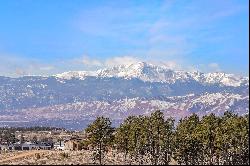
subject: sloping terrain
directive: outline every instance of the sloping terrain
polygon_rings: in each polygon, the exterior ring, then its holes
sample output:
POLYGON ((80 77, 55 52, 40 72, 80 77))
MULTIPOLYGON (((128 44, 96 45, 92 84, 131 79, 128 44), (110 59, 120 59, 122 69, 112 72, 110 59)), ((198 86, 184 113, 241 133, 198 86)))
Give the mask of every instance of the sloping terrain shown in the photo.
POLYGON ((195 72, 175 71, 162 67, 141 62, 136 64, 119 66, 107 69, 89 72, 83 71, 67 72, 48 77, 32 76, 28 76, 16 78, 0 77, 0 126, 7 125, 20 125, 24 126, 31 125, 50 125, 75 129, 82 129, 88 123, 98 116, 102 115, 109 117, 118 123, 123 119, 131 115, 137 115, 141 114, 146 115, 158 109, 162 110, 166 116, 172 116, 177 120, 185 116, 195 113, 202 115, 210 113, 214 113, 220 115, 227 111, 233 111, 241 115, 249 113, 249 82, 248 77, 241 77, 230 74, 220 73, 206 73, 195 72))

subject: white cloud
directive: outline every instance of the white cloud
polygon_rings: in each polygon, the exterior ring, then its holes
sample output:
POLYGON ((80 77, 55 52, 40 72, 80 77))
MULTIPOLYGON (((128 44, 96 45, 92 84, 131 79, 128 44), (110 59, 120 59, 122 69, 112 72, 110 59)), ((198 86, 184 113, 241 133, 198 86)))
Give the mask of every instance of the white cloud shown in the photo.
POLYGON ((92 58, 89 56, 82 56, 84 57, 77 58, 71 59, 73 60, 69 60, 63 63, 67 64, 68 63, 76 65, 82 65, 82 67, 89 68, 89 69, 94 68, 112 67, 113 66, 121 65, 135 63, 140 61, 139 58, 136 58, 132 56, 117 56, 109 58, 103 60, 94 58, 92 58))
MULTIPOLYGON (((137 56, 128 56, 130 55, 122 56, 115 56, 110 58, 99 60, 101 59, 92 58, 89 56, 82 56, 78 58, 71 59, 62 61, 51 62, 50 64, 46 63, 42 63, 41 61, 33 59, 21 58, 16 57, 18 56, 10 55, 1 55, 0 68, 0 75, 11 76, 15 77, 19 76, 28 75, 50 75, 59 73, 67 71, 80 70, 94 70, 111 67, 119 65, 122 65, 136 63, 140 61, 144 61, 158 65, 163 65, 171 69, 182 69, 182 63, 178 60, 165 60, 161 59, 157 56, 155 56, 152 58, 140 58, 137 56)), ((209 68, 218 68, 218 65, 211 63, 209 68)), ((152 54, 158 55, 163 52, 156 53, 158 52, 149 52, 152 54)))
POLYGON ((119 57, 115 57, 107 59, 104 64, 105 64, 106 67, 108 67, 120 65, 130 64, 135 63, 140 61, 139 59, 131 56, 121 56, 119 57))
POLYGON ((101 67, 103 65, 101 61, 100 63, 100 61, 95 59, 91 59, 87 56, 84 56, 81 61, 84 65, 90 66, 94 66, 101 67))
POLYGON ((220 67, 218 63, 213 62, 213 63, 208 64, 209 70, 216 72, 217 72, 221 71, 220 67))
POLYGON ((54 69, 54 66, 44 66, 40 67, 40 70, 49 71, 54 69))
POLYGON ((193 67, 193 70, 200 71, 205 73, 212 72, 223 72, 223 71, 218 63, 214 62, 211 62, 213 63, 203 64, 193 65, 188 68, 192 69, 193 67))
POLYGON ((0 56, 1 61, 0 62, 0 75, 7 76, 15 77, 27 75, 48 75, 55 71, 55 67, 54 64, 50 64, 44 63, 38 60, 29 58, 22 57, 10 54, 2 53, 0 56))
MULTIPOLYGON (((156 65, 161 65, 166 67, 170 69, 183 69, 181 68, 181 64, 182 64, 180 60, 165 60, 158 58, 157 57, 158 54, 156 54, 156 56, 148 58, 147 59, 145 55, 143 59, 141 56, 131 56, 127 55, 121 56, 115 56, 110 58, 104 59, 98 59, 92 58, 89 56, 85 56, 78 58, 72 59, 74 60, 69 60, 64 62, 64 66, 71 66, 71 68, 75 67, 75 70, 94 70, 112 67, 115 66, 131 64, 139 62, 147 62, 156 65)), ((154 52, 150 52, 149 54, 153 53, 154 52)))
POLYGON ((61 61, 51 62, 50 64, 46 63, 41 63, 43 62, 33 59, 21 58, 11 55, 0 55, 0 75, 14 77, 28 75, 51 75, 61 73, 66 71, 93 70, 112 67, 114 66, 130 64, 135 63, 142 61, 150 63, 157 65, 161 65, 166 67, 170 69, 178 70, 193 71, 199 71, 207 73, 208 72, 222 72, 220 65, 216 62, 205 64, 193 65, 179 59, 171 59, 167 60, 153 57, 154 58, 148 58, 144 57, 144 58, 136 56, 116 56, 109 58, 100 60, 100 59, 91 58, 90 56, 84 56, 77 58, 61 61))

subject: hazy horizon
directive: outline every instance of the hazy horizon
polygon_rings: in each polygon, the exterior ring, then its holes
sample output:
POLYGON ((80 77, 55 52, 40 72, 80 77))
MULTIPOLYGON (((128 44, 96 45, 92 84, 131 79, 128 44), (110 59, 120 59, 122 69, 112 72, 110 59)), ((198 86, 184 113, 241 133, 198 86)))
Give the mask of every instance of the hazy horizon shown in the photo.
POLYGON ((64 73, 77 72, 85 72, 94 73, 98 72, 98 70, 112 69, 113 67, 124 66, 124 65, 128 67, 128 66, 133 65, 140 63, 146 63, 150 65, 152 65, 158 67, 162 67, 173 71, 177 71, 198 72, 206 74, 211 73, 219 73, 232 74, 236 77, 245 77, 249 78, 249 76, 241 75, 237 75, 233 73, 228 73, 224 71, 218 71, 202 72, 203 71, 196 69, 198 70, 188 70, 188 71, 184 69, 174 69, 170 67, 166 64, 160 63, 153 63, 142 61, 138 61, 138 62, 123 64, 116 65, 108 67, 109 66, 101 66, 103 67, 98 69, 92 70, 73 70, 58 72, 60 73, 49 74, 45 75, 47 74, 27 74, 23 73, 23 75, 9 76, 0 75, 0 76, 14 78, 18 78, 28 76, 36 76, 47 77, 59 75, 64 73))

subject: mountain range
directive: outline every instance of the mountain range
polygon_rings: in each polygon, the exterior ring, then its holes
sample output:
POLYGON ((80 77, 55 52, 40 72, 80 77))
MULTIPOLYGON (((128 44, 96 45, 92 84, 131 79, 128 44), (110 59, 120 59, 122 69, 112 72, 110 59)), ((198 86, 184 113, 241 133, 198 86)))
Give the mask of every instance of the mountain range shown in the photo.
POLYGON ((201 116, 206 114, 213 113, 217 115, 221 115, 226 111, 232 111, 241 115, 248 114, 249 110, 249 78, 221 72, 209 73, 204 73, 196 71, 190 72, 170 69, 163 66, 158 66, 143 62, 133 63, 135 64, 122 65, 95 71, 72 71, 50 76, 26 76, 15 78, 0 76, 0 126, 24 126, 37 125, 63 127, 70 129, 81 129, 98 116, 105 116, 110 118, 114 121, 116 125, 125 118, 131 115, 147 115, 156 110, 162 110, 166 117, 172 116, 177 120, 186 116, 196 113, 201 116))

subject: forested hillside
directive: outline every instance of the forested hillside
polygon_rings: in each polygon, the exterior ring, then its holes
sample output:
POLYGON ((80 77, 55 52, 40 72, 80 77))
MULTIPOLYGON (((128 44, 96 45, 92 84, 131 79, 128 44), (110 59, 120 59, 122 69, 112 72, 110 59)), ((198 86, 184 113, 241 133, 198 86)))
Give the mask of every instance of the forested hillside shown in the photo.
POLYGON ((249 116, 239 116, 230 112, 225 112, 223 116, 219 117, 212 114, 204 116, 200 119, 196 114, 182 119, 178 122, 175 123, 172 118, 164 119, 164 115, 161 111, 157 111, 148 116, 131 116, 124 120, 122 124, 117 128, 112 128, 112 123, 108 118, 98 117, 85 131, 89 138, 84 142, 84 146, 93 148, 93 157, 102 164, 102 160, 108 150, 112 149, 123 153, 125 160, 132 163, 157 165, 162 164, 166 165, 174 162, 178 164, 192 165, 196 165, 200 164, 205 165, 209 164, 218 165, 225 164, 242 165, 249 164, 249 116))

